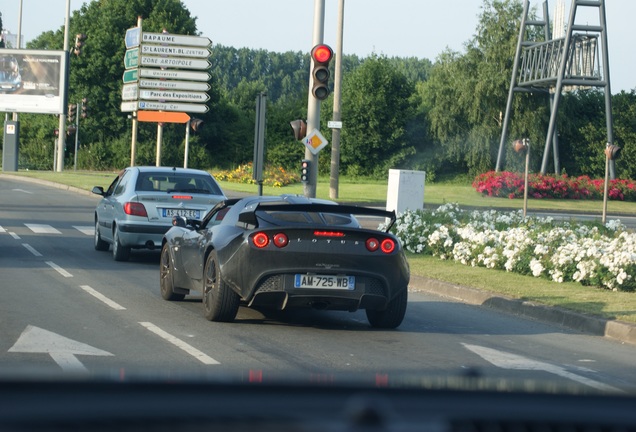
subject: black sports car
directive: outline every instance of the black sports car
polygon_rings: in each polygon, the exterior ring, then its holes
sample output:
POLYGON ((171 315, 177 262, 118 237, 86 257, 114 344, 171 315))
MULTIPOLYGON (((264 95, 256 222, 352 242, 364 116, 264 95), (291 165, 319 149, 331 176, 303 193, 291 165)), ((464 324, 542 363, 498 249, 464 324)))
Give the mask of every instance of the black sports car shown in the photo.
POLYGON ((181 216, 173 217, 173 226, 164 236, 160 267, 160 287, 162 297, 167 300, 181 300, 192 290, 202 291, 205 318, 214 321, 234 321, 241 302, 250 307, 271 307, 279 310, 304 307, 348 311, 364 309, 371 326, 381 328, 395 328, 401 324, 406 311, 409 268, 405 254, 397 238, 387 231, 395 220, 395 213, 372 208, 343 205, 328 201, 290 195, 277 196, 259 196, 221 201, 201 220, 187 219, 181 216), (387 225, 386 232, 362 227, 359 220, 373 221, 364 225, 381 222, 387 225))

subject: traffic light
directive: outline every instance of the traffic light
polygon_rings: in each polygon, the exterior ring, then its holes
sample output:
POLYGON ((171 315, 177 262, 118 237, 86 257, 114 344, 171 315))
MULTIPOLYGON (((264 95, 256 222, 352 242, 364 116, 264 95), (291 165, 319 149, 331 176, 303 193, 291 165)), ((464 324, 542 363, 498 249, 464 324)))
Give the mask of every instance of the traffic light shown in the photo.
POLYGON ((70 123, 74 123, 77 112, 77 104, 69 104, 68 107, 68 120, 70 123))
POLYGON ((197 132, 201 127, 203 123, 203 120, 196 118, 192 118, 190 121, 190 126, 194 132, 197 132))
POLYGON ((87 98, 82 98, 81 111, 81 118, 85 119, 88 115, 87 98))
POLYGON ((301 162, 301 167, 300 178, 301 182, 305 183, 309 182, 310 172, 311 163, 308 159, 303 159, 301 162))
POLYGON ((620 155, 621 151, 621 147, 611 144, 608 143, 604 152, 606 156, 609 160, 616 160, 620 155))
POLYGON ((79 33, 81 34, 76 34, 75 43, 75 47, 74 45, 73 51, 76 56, 79 56, 81 53, 81 49, 84 44, 84 40, 87 38, 87 34, 79 33))
POLYGON ((312 64, 312 79, 313 77, 312 93, 315 98, 321 101, 327 98, 330 92, 328 83, 330 75, 329 68, 329 63, 333 56, 333 50, 328 45, 320 44, 314 47, 311 52, 312 64))
POLYGON ((293 130, 294 138, 298 141, 302 140, 306 136, 306 132, 307 126, 305 121, 301 120, 295 120, 290 122, 290 124, 293 130))

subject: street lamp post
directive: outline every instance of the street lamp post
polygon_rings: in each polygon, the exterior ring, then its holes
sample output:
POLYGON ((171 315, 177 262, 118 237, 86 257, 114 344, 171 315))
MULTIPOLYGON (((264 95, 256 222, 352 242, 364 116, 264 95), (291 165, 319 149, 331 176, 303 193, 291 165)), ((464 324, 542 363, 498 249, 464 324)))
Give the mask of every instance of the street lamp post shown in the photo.
POLYGON ((528 138, 525 138, 521 140, 515 140, 513 143, 513 148, 517 153, 521 153, 525 152, 525 161, 524 184, 524 191, 523 214, 524 219, 527 215, 528 184, 529 168, 530 146, 530 142, 528 138))
POLYGON ((610 160, 614 160, 618 158, 621 148, 618 146, 607 143, 606 147, 604 152, 606 161, 605 166, 605 171, 604 190, 603 201, 602 222, 603 226, 606 222, 607 206, 608 197, 609 181, 609 166, 610 160))

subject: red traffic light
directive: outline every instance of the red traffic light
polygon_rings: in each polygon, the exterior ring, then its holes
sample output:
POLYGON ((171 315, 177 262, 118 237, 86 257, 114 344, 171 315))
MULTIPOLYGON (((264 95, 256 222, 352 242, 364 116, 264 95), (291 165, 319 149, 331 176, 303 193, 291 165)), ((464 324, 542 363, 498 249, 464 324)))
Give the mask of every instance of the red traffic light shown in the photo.
POLYGON ((333 50, 328 45, 322 44, 314 46, 311 52, 312 61, 312 69, 311 73, 313 81, 312 93, 315 98, 322 101, 327 98, 330 92, 328 84, 330 75, 329 68, 329 63, 333 56, 333 50))
POLYGON ((329 46, 324 44, 320 44, 315 46, 311 51, 311 55, 314 61, 318 63, 328 63, 331 59, 333 55, 333 50, 329 46))

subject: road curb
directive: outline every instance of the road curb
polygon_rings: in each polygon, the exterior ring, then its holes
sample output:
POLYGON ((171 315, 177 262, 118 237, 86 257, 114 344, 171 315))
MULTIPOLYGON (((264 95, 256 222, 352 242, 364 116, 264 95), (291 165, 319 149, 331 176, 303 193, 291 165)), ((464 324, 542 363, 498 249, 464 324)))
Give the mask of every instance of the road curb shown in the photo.
POLYGON ((463 286, 411 274, 409 289, 416 292, 426 292, 453 299, 464 303, 482 306, 540 321, 553 324, 583 333, 615 339, 619 341, 636 345, 636 325, 620 321, 586 315, 561 308, 509 297, 470 287, 463 286))

